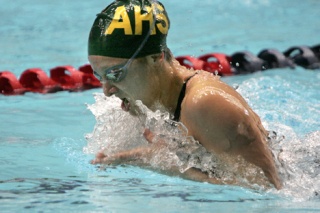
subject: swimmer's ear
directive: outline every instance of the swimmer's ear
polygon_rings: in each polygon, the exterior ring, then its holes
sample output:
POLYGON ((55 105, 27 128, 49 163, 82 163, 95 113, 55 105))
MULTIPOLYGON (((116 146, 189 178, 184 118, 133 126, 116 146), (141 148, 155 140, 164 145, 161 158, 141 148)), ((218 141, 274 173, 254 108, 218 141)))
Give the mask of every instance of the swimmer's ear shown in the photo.
POLYGON ((159 60, 163 61, 165 58, 165 52, 161 52, 161 59, 159 60))
POLYGON ((159 54, 155 54, 150 56, 152 59, 154 63, 158 61, 159 59, 159 62, 162 62, 164 58, 164 53, 163 52, 159 54))

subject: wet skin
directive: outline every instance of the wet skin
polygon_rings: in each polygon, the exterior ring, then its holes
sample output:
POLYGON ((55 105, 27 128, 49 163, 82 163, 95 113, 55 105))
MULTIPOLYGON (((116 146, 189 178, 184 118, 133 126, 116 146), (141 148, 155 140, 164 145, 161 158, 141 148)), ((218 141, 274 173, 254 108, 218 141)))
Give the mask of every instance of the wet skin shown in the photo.
MULTIPOLYGON (((127 76, 120 82, 111 82, 106 80, 104 76, 104 70, 112 66, 119 64, 124 63, 127 59, 112 58, 101 56, 89 56, 89 60, 95 72, 101 75, 103 83, 103 90, 106 96, 114 95, 123 100, 122 108, 133 115, 137 114, 138 110, 135 104, 135 100, 141 100, 146 106, 152 110, 156 110, 157 104, 161 104, 168 111, 173 114, 176 108, 177 101, 184 81, 191 76, 194 76, 187 82, 186 94, 181 105, 181 114, 180 121, 187 127, 189 135, 193 136, 197 140, 209 151, 218 156, 227 163, 232 159, 241 156, 248 162, 253 164, 261 168, 268 179, 277 189, 281 189, 281 183, 278 176, 272 154, 267 145, 267 133, 262 125, 259 117, 253 111, 242 97, 231 87, 220 81, 218 77, 203 71, 197 71, 197 75, 194 70, 189 70, 179 65, 178 61, 167 62, 164 58, 163 53, 158 55, 148 56, 141 60, 134 60, 129 69, 127 76)), ((165 146, 165 142, 156 144, 151 144, 152 134, 146 130, 145 135, 146 139, 150 142, 150 146, 146 148, 141 148, 121 153, 118 153, 113 156, 105 156, 102 152, 97 154, 96 159, 91 162, 94 164, 116 164, 130 162, 134 159, 151 156, 155 150, 165 146)), ((204 174, 192 168, 184 174, 180 174, 176 167, 171 169, 168 173, 199 181, 204 181, 214 183, 223 183, 219 180, 214 178, 209 178, 204 174)), ((231 180, 228 184, 237 184, 231 180)))

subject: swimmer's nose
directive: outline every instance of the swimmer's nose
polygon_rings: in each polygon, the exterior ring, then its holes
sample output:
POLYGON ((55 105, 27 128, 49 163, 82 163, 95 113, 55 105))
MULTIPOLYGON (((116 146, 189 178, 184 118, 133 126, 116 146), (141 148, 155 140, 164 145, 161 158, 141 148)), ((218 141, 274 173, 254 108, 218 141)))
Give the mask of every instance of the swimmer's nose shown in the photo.
POLYGON ((107 81, 106 81, 102 83, 103 85, 103 91, 105 95, 105 96, 109 97, 116 93, 118 90, 118 89, 107 81))

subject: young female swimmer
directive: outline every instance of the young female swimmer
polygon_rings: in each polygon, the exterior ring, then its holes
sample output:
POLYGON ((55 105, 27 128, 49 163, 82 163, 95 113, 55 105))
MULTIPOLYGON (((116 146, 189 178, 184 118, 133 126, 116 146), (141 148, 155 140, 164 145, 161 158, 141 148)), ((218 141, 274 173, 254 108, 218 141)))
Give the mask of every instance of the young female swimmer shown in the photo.
MULTIPOLYGON (((220 81, 219 77, 204 71, 190 70, 180 65, 175 59, 166 45, 166 38, 168 33, 170 22, 164 6, 159 1, 139 0, 119 0, 112 3, 97 15, 89 35, 88 50, 89 60, 96 76, 102 81, 104 94, 108 96, 114 95, 122 100, 121 108, 134 116, 139 113, 136 101, 141 100, 144 105, 155 112, 159 103, 173 116, 173 120, 182 122, 188 130, 188 134, 198 141, 207 150, 219 158, 220 162, 227 164, 236 160, 241 156, 247 163, 240 168, 235 173, 245 172, 246 167, 253 164, 261 169, 267 179, 275 188, 280 189, 281 184, 272 154, 267 144, 267 132, 262 125, 259 117, 249 106, 243 98, 231 87, 220 81)), ((127 164, 134 162, 138 165, 142 166, 146 163, 138 160, 144 158, 150 158, 157 150, 166 145, 166 141, 151 143, 154 135, 147 129, 143 135, 150 142, 149 146, 121 152, 109 157, 100 152, 91 164, 127 164)), ((164 173, 172 175, 178 175, 184 178, 218 184, 240 184, 233 180, 225 181, 216 177, 211 177, 195 168, 191 168, 182 174, 177 167, 173 166, 170 170, 164 173)))

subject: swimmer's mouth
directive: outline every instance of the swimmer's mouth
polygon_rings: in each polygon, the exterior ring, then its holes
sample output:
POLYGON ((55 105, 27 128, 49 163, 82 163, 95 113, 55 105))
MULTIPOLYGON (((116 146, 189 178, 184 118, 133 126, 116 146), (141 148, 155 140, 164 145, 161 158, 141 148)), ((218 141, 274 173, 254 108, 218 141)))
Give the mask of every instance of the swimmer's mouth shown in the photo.
POLYGON ((122 99, 121 108, 125 111, 129 111, 130 109, 130 102, 125 98, 122 99))

